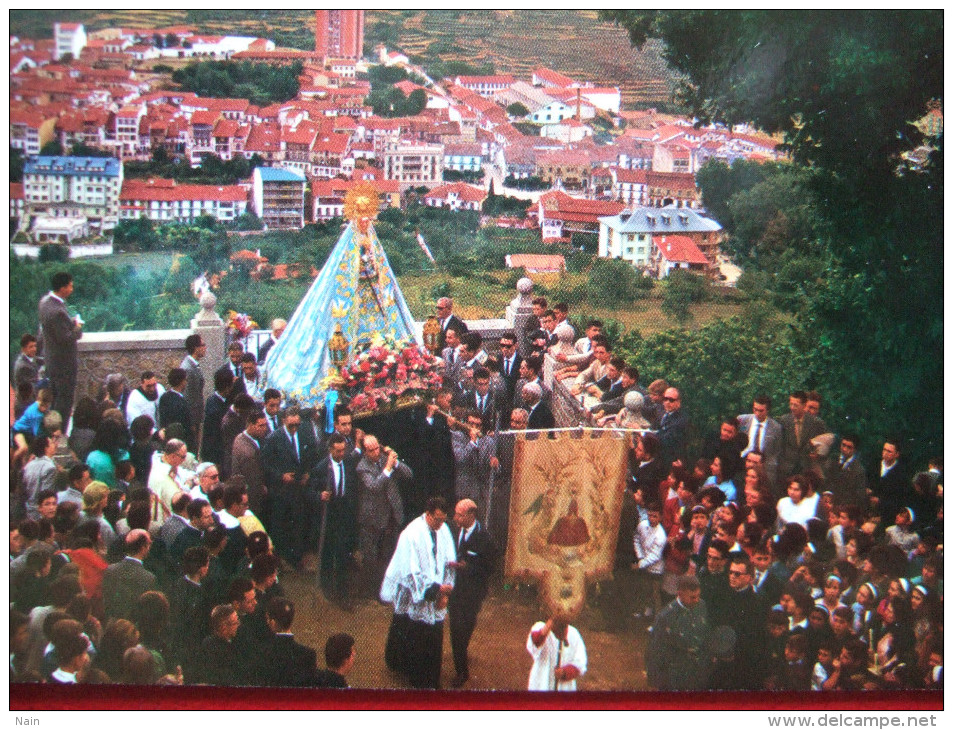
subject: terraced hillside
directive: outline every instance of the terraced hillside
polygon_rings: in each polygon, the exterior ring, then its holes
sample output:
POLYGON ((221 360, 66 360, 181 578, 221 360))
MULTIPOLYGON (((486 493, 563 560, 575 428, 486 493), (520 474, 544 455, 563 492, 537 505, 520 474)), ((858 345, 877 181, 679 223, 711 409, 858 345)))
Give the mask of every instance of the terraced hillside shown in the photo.
MULTIPOLYGON (((391 10, 367 11, 366 40, 369 47, 381 40, 421 61, 461 61, 473 64, 492 63, 498 72, 509 72, 527 80, 534 67, 545 65, 582 80, 621 87, 625 104, 659 104, 669 102, 672 77, 660 56, 658 46, 650 42, 641 52, 631 47, 626 33, 612 24, 599 22, 595 10, 519 10, 483 11, 425 10, 391 10)), ((25 11, 10 11, 10 33, 36 37, 50 37, 54 20, 82 22, 91 30, 112 26, 147 27, 189 23, 205 33, 256 35, 272 38, 281 46, 311 48, 313 33, 313 12, 309 10, 98 10, 25 11)))

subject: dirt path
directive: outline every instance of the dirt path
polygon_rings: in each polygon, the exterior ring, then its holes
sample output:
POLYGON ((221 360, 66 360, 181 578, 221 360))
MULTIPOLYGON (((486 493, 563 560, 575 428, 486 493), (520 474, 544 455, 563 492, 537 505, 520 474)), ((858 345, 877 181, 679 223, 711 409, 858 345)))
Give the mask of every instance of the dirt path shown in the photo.
MULTIPOLYGON (((407 683, 384 666, 383 654, 385 641, 392 614, 389 606, 366 599, 357 603, 352 612, 347 612, 319 597, 315 600, 310 578, 290 575, 281 579, 288 597, 296 604, 296 616, 293 628, 297 640, 318 650, 319 664, 323 664, 323 648, 327 637, 338 632, 347 632, 355 636, 357 658, 348 682, 355 688, 407 688, 407 683)), ((505 591, 497 584, 484 604, 470 648, 470 680, 466 686, 467 690, 524 690, 532 662, 524 646, 530 628, 541 616, 536 599, 526 591, 505 591)), ((646 633, 643 625, 639 625, 626 632, 615 633, 605 630, 605 623, 598 608, 587 607, 576 624, 587 647, 589 671, 578 684, 581 690, 646 690, 643 657, 646 633)), ((454 676, 448 629, 445 629, 442 686, 448 689, 454 676)))

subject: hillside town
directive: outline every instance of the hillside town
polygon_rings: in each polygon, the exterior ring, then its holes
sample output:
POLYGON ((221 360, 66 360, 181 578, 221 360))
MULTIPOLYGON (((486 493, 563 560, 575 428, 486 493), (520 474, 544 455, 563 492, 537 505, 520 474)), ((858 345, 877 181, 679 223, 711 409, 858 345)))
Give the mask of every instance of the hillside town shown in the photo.
MULTIPOLYGON (((463 706, 429 690, 468 690, 467 706, 528 703, 525 692, 545 692, 551 708, 605 707, 607 701, 672 708, 795 710, 846 707, 942 709, 944 680, 942 290, 942 16, 903 11, 564 11, 577 19, 623 26, 634 49, 649 42, 689 89, 662 110, 632 103, 630 80, 554 61, 476 65, 488 55, 448 58, 469 10, 416 24, 440 39, 426 52, 371 11, 351 10, 316 10, 294 39, 241 10, 162 13, 152 27, 107 27, 147 13, 80 11, 52 24, 52 40, 10 36, 10 688, 11 710, 206 707, 331 709, 463 706), (766 69, 781 49, 796 51, 801 68, 766 69), (212 35, 212 20, 246 35, 212 35), (68 684, 97 684, 96 691, 74 694, 68 684)), ((25 11, 18 28, 47 28, 47 15, 25 11)))
POLYGON ((526 199, 524 216, 485 218, 485 224, 538 228, 542 242, 571 242, 575 233, 599 234, 599 256, 622 258, 642 271, 661 278, 675 267, 719 275, 719 224, 704 215, 694 175, 708 159, 778 160, 778 140, 747 130, 694 126, 690 118, 647 111, 622 111, 620 89, 568 77, 557 70, 539 67, 526 80, 507 74, 431 79, 403 53, 378 46, 374 58, 362 58, 364 11, 316 11, 315 51, 279 49, 268 38, 200 35, 190 26, 88 30, 80 23, 55 23, 52 41, 11 37, 10 145, 24 155, 23 182, 10 185, 10 215, 19 253, 36 253, 43 243, 70 244, 73 257, 112 251, 101 245, 119 221, 146 217, 157 223, 188 222, 205 215, 225 223, 252 213, 267 230, 297 228, 342 217, 346 191, 367 180, 379 193, 382 207, 406 206, 409 191, 426 206, 480 211, 489 194, 526 199), (173 89, 166 61, 244 60, 275 65, 302 64, 297 98, 260 107, 243 98, 211 98, 173 89), (211 156, 225 162, 241 157, 259 164, 248 178, 231 185, 203 185, 162 178, 124 176, 124 165, 152 160, 157 153, 198 167, 211 156), (404 69, 408 78, 393 85, 406 97, 422 91, 427 102, 417 115, 378 117, 366 101, 372 90, 367 71, 375 66, 404 69), (105 161, 68 156, 90 148, 110 156, 105 161), (53 143, 60 155, 41 154, 53 143), (76 245, 92 238, 99 246, 76 245))

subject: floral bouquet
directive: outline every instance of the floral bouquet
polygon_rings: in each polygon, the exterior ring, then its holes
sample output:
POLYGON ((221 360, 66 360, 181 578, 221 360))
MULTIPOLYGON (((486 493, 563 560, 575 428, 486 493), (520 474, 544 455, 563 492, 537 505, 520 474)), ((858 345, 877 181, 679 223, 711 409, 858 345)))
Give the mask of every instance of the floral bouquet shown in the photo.
POLYGON ((228 312, 227 327, 229 332, 233 340, 245 340, 258 325, 249 315, 231 310, 228 312))
POLYGON ((369 346, 358 354, 353 361, 341 369, 338 385, 343 381, 343 392, 350 400, 350 407, 358 413, 379 411, 418 402, 423 393, 441 388, 442 378, 438 372, 436 358, 414 342, 406 340, 395 341, 376 335, 369 346))

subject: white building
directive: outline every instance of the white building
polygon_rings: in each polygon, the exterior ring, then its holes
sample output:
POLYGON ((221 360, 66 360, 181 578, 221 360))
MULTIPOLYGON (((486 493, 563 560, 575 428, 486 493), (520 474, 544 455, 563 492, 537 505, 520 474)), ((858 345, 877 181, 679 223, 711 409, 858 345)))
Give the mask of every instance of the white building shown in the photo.
POLYGON ((120 195, 121 219, 133 219, 145 217, 157 222, 190 222, 202 215, 211 216, 222 222, 230 221, 246 212, 248 194, 243 186, 233 185, 224 186, 179 184, 172 180, 159 179, 155 180, 128 180, 124 182, 120 195))
POLYGON ((662 208, 638 208, 626 210, 616 215, 599 217, 599 257, 621 259, 642 270, 655 270, 657 259, 653 260, 653 237, 670 236, 686 237, 691 240, 705 256, 711 266, 715 264, 722 227, 715 221, 701 215, 689 208, 666 207, 662 208))
POLYGON ((54 41, 53 58, 59 62, 66 54, 70 54, 73 59, 78 59, 81 52, 87 45, 87 36, 84 26, 78 23, 54 23, 54 41))
POLYGON ((431 187, 442 183, 444 144, 419 144, 400 142, 389 145, 382 155, 385 179, 399 182, 403 191, 411 187, 424 186, 431 187))
POLYGON ((107 230, 114 227, 119 217, 119 195, 123 180, 123 169, 120 161, 113 158, 39 156, 25 161, 23 182, 25 214, 29 216, 43 214, 54 217, 85 217, 92 227, 107 230))

